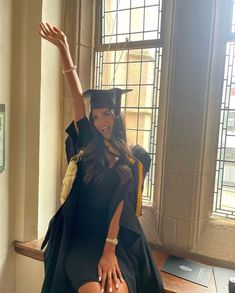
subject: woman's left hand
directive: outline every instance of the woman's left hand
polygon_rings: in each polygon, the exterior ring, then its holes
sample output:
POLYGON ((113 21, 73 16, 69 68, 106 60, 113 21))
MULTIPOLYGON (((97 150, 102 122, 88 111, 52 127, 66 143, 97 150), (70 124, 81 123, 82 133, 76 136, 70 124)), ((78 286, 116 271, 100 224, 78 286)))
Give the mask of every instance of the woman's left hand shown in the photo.
POLYGON ((103 252, 103 254, 99 262, 98 267, 98 272, 99 280, 101 283, 101 292, 104 292, 105 288, 105 284, 110 292, 112 292, 112 283, 114 282, 116 288, 118 288, 119 280, 121 281, 119 282, 123 282, 123 280, 122 276, 114 249, 106 247, 103 252))
POLYGON ((39 31, 38 31, 42 38, 43 38, 53 44, 59 48, 60 48, 67 45, 67 39, 65 34, 60 30, 54 26, 51 26, 51 25, 47 23, 41 22, 39 26, 39 31))

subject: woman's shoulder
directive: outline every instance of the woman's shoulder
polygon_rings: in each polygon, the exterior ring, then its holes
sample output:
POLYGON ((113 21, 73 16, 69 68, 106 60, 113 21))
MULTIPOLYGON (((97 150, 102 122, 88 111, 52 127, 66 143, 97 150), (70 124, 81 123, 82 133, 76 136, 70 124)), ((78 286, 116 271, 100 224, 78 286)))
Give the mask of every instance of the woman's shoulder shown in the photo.
POLYGON ((78 129, 78 131, 79 131, 84 128, 90 128, 90 124, 88 119, 85 115, 84 117, 75 122, 78 129))
POLYGON ((68 135, 65 142, 66 146, 67 161, 68 160, 69 161, 71 157, 77 153, 79 149, 80 149, 87 146, 91 140, 92 138, 92 133, 90 127, 89 121, 88 121, 87 117, 85 117, 75 122, 71 122, 69 126, 67 127, 66 132, 68 135))
POLYGON ((151 162, 151 158, 149 154, 144 147, 138 144, 135 145, 130 147, 130 152, 132 157, 131 161, 132 160, 135 164, 137 160, 138 161, 142 164, 146 173, 149 171, 150 166, 151 162))
POLYGON ((86 116, 82 118, 77 121, 75 121, 73 120, 66 129, 67 130, 65 130, 68 135, 73 136, 77 136, 79 131, 85 127, 85 128, 90 127, 89 124, 89 122, 86 116))

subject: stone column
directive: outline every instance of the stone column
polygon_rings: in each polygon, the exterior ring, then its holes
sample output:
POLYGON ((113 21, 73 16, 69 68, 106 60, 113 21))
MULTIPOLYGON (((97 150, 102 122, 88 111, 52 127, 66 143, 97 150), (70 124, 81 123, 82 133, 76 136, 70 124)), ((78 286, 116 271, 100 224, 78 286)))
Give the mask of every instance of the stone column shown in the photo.
MULTIPOLYGON (((165 115, 165 128, 163 150, 163 158, 161 184, 161 197, 159 234, 162 245, 172 251, 189 251, 196 243, 201 221, 208 219, 210 209, 212 205, 214 173, 216 153, 216 136, 210 136, 209 147, 207 150, 208 136, 208 118, 210 97, 209 93, 212 53, 215 7, 217 1, 209 0, 177 0, 175 4, 171 45, 171 57, 169 65, 169 72, 167 104, 165 115)), ((213 103, 214 109, 218 106, 218 99, 213 103)), ((214 133, 216 135, 216 128, 212 126, 214 133)))

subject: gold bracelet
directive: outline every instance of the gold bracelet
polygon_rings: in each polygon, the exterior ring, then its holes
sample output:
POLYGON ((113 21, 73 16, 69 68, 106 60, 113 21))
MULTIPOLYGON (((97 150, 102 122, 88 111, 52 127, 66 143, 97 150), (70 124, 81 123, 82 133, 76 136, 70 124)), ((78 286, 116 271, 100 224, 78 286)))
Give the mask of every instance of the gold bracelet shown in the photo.
POLYGON ((62 70, 62 74, 66 74, 73 71, 74 70, 78 69, 77 68, 76 66, 72 66, 72 67, 66 70, 62 70))

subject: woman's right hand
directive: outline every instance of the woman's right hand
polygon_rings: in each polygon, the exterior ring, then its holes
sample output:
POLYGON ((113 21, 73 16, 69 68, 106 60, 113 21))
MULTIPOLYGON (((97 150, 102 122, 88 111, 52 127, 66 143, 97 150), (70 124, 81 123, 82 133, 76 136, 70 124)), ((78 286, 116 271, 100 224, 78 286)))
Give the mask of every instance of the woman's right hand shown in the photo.
POLYGON ((67 39, 65 34, 60 30, 54 26, 51 26, 51 25, 47 23, 41 22, 39 25, 39 33, 43 39, 47 40, 48 41, 53 44, 59 48, 67 46, 67 39))

